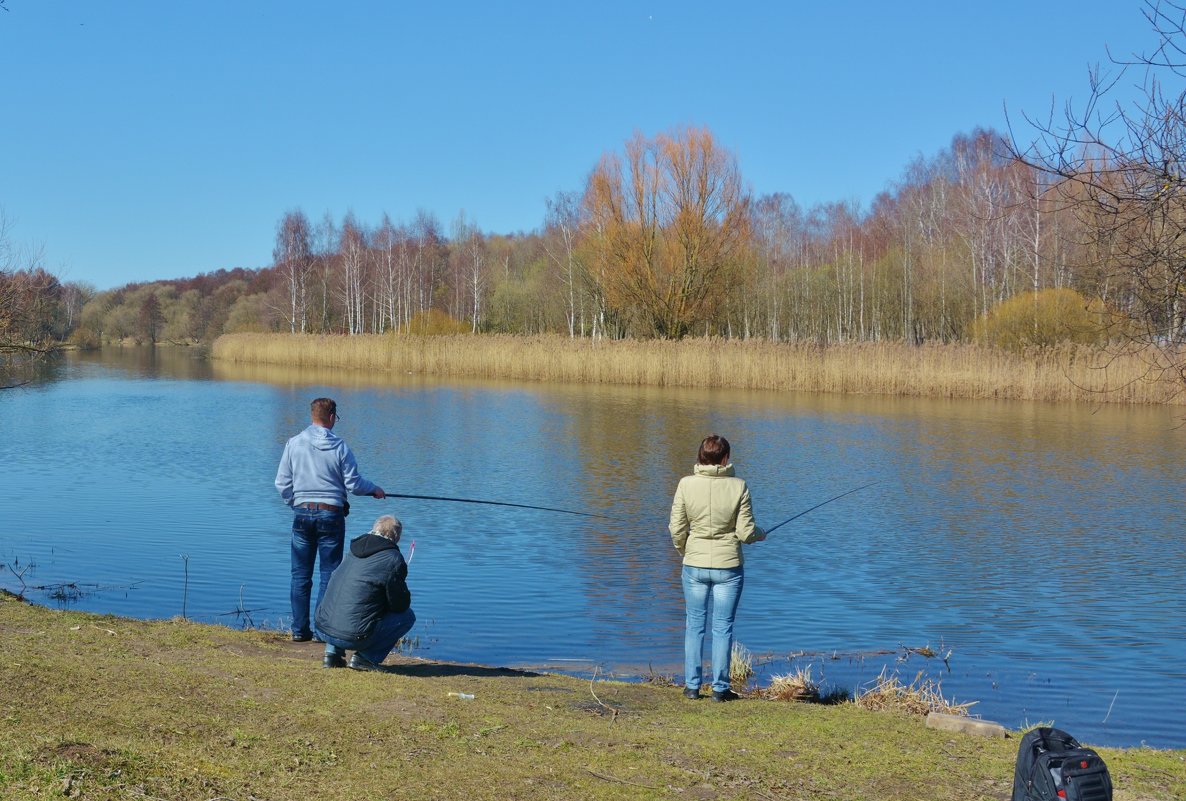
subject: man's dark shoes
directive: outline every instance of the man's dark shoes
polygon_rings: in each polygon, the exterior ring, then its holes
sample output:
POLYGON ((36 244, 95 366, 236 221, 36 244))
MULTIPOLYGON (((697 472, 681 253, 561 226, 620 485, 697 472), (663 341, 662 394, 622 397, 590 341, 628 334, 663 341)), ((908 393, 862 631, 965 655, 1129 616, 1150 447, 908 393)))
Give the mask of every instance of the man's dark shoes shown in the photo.
POLYGON ((737 700, 741 697, 730 689, 727 690, 721 691, 713 690, 711 697, 712 701, 717 702, 725 702, 737 700))
POLYGON ((323 668, 346 668, 346 661, 344 655, 340 654, 331 654, 327 653, 323 659, 323 668))
POLYGON ((296 633, 294 632, 291 638, 293 642, 309 642, 313 638, 311 633, 296 633))
POLYGON ((698 688, 689 688, 685 687, 683 691, 683 695, 686 699, 693 700, 698 700, 700 697, 700 692, 698 688))
POLYGON ((386 672, 386 668, 379 664, 373 662, 360 654, 356 652, 352 656, 349 662, 349 668, 361 671, 365 671, 386 672))

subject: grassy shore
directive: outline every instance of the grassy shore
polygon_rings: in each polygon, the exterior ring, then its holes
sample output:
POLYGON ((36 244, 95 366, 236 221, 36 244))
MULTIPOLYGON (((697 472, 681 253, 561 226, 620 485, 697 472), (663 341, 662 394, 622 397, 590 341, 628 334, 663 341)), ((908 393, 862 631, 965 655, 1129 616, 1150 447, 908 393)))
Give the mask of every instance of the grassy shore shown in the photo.
MULTIPOLYGON (((745 700, 729 704, 683 701, 678 688, 579 679, 392 657, 393 672, 380 674, 321 669, 318 645, 289 643, 278 634, 175 621, 150 622, 50 610, 0 596, 0 635, 5 663, 0 678, 0 799, 158 799, 208 801, 423 798, 458 799, 658 799, 1009 799, 1017 739, 988 739, 926 729, 920 717, 834 705, 745 700)), ((1117 801, 1186 798, 1186 751, 1100 748, 1114 776, 1117 801)))
POLYGON ((926 345, 918 347, 897 343, 864 343, 822 347, 809 344, 714 339, 597 341, 556 336, 455 336, 425 337, 382 335, 332 336, 274 334, 234 334, 221 336, 213 345, 212 357, 233 362, 376 371, 401 375, 407 373, 560 382, 873 394, 952 398, 975 398, 1153 404, 1186 403, 1186 399, 1172 381, 1148 379, 1152 355, 1135 354, 1121 357, 1084 346, 1051 347, 1019 354, 969 345, 926 345))

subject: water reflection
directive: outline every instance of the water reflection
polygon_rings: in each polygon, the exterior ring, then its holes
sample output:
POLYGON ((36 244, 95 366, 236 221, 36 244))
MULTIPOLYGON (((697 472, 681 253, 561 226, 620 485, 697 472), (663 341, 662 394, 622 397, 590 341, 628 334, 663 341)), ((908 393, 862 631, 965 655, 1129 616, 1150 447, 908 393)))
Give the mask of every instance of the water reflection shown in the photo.
MULTIPOLYGON (((887 665, 909 681, 920 668, 943 680, 944 691, 1007 726, 1049 719, 1096 743, 1186 745, 1186 720, 1163 699, 1185 697, 1186 571, 1178 410, 438 380, 430 377, 206 363, 185 349, 68 354, 38 385, 0 395, 0 409, 15 425, 2 447, 10 494, 19 499, 0 536, 0 563, 37 561, 40 584, 136 585, 71 600, 79 608, 145 617, 187 616, 218 623, 282 628, 287 622, 288 513, 271 486, 283 442, 307 423, 309 398, 331 394, 344 415, 340 429, 368 475, 393 492, 484 498, 592 511, 612 517, 602 521, 526 510, 359 498, 347 526, 352 536, 363 532, 379 513, 398 513, 417 549, 410 576, 423 655, 442 659, 631 673, 680 671, 683 616, 678 559, 666 532, 666 515, 675 483, 690 470, 700 438, 713 430, 730 437, 739 474, 750 482, 758 521, 768 526, 854 486, 878 484, 806 515, 747 553, 747 583, 736 630, 766 677, 807 663, 830 684, 858 689, 887 665), (951 657, 949 664, 905 650, 926 645, 951 657)), ((13 587, 14 575, 0 570, 0 586, 13 587)))
POLYGON ((68 357, 69 361, 81 365, 101 366, 104 370, 119 370, 131 377, 150 379, 163 378, 182 380, 208 380, 211 376, 212 363, 208 358, 208 349, 204 347, 133 347, 105 346, 100 349, 71 352, 68 357))

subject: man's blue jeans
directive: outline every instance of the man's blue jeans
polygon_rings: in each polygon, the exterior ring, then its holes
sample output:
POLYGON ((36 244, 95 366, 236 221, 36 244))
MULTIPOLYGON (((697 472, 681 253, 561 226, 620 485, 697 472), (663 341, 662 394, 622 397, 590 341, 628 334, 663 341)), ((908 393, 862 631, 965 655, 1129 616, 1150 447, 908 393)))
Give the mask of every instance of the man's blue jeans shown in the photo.
POLYGON ((344 656, 346 649, 354 650, 373 663, 378 664, 383 662, 398 642, 413 626, 416 619, 413 610, 409 608, 402 612, 387 612, 377 621, 371 633, 367 638, 359 640, 344 640, 320 632, 326 643, 325 654, 330 655, 344 656))
POLYGON ((320 559, 320 581, 318 595, 318 604, 324 595, 330 576, 340 563, 342 559, 345 530, 345 519, 342 514, 327 510, 314 510, 297 507, 294 511, 291 552, 291 586, 292 634, 299 636, 311 636, 310 617, 310 606, 314 561, 320 559))
POLYGON ((714 569, 685 566, 682 570, 682 582, 686 606, 685 661, 685 687, 698 690, 702 683, 702 654, 705 635, 708 600, 711 595, 713 605, 712 628, 712 690, 720 692, 730 689, 730 666, 734 620, 744 583, 743 568, 714 569))

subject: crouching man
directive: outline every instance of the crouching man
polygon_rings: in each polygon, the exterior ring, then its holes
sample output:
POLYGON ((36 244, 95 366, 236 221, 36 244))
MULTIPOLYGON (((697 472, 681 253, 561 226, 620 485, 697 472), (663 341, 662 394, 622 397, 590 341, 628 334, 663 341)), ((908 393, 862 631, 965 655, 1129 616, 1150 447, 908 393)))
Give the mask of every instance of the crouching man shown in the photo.
POLYGON ((407 565, 398 547, 403 525, 394 516, 386 515, 377 519, 371 531, 351 541, 343 560, 331 576, 324 597, 320 600, 315 617, 316 627, 326 643, 323 666, 329 668, 346 666, 345 650, 354 650, 348 666, 353 669, 368 671, 384 670, 381 665, 396 644, 414 625, 415 617, 410 607, 411 596, 406 583, 407 565))

